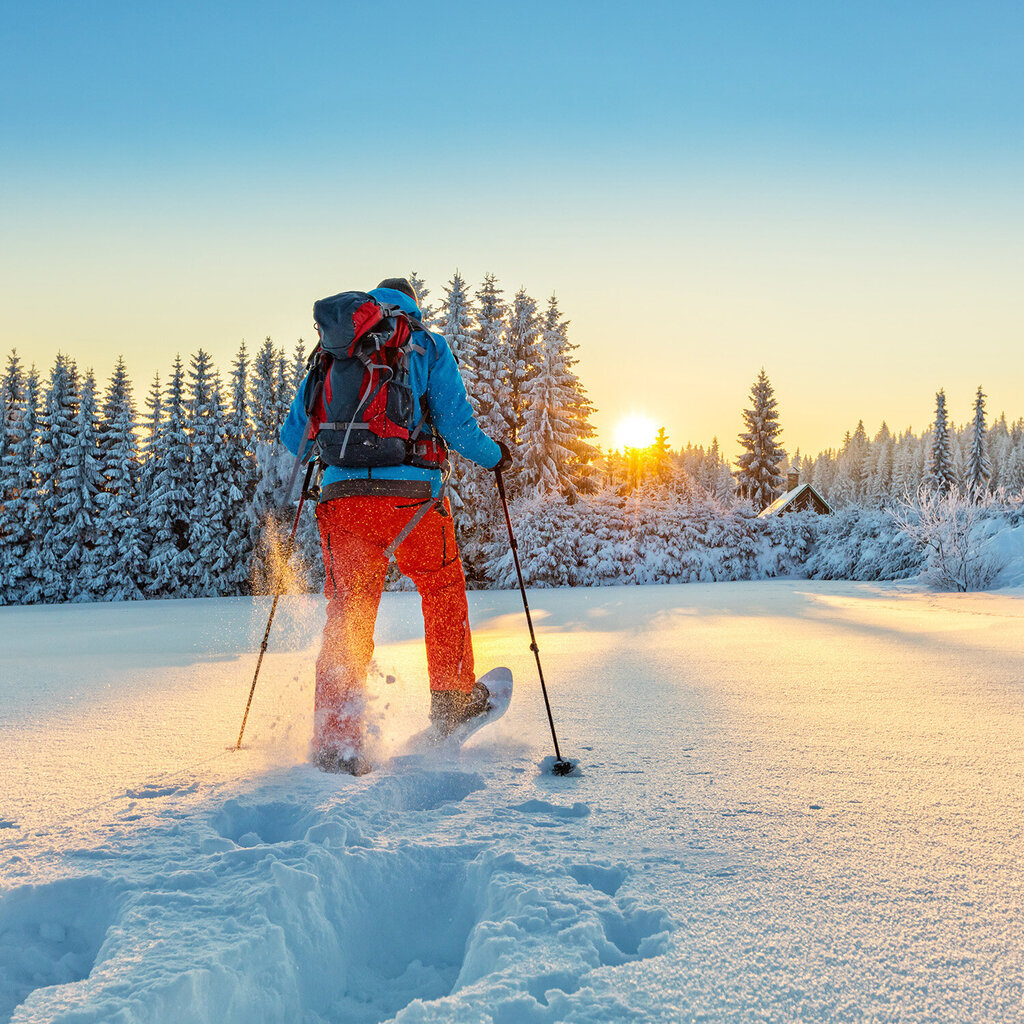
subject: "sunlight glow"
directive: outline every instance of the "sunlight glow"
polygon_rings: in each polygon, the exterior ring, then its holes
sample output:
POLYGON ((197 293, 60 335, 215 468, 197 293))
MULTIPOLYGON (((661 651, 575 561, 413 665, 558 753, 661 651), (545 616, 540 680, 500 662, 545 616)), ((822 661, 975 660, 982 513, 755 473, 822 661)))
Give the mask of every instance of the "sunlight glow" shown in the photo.
POLYGON ((633 413, 620 420, 615 429, 615 443, 617 448, 634 448, 641 449, 649 447, 654 441, 657 431, 657 426, 651 418, 642 414, 633 413))

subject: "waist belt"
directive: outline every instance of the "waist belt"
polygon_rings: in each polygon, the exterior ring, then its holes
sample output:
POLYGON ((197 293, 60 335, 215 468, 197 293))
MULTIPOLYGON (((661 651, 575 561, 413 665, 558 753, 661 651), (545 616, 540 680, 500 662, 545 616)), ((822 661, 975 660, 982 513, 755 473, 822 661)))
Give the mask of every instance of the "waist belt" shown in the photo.
POLYGON ((358 478, 336 481, 321 488, 319 504, 338 498, 360 496, 375 496, 398 497, 427 500, 433 497, 431 484, 427 481, 386 479, 381 478, 371 479, 358 478))

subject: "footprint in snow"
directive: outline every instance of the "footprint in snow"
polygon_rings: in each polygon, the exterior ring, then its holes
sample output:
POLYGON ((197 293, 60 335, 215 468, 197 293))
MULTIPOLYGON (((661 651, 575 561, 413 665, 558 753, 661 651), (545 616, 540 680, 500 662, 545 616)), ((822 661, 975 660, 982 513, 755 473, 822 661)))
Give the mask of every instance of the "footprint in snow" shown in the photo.
POLYGON ((535 814, 545 814, 558 818, 570 819, 577 818, 584 818, 590 815, 591 811, 588 805, 581 802, 577 802, 570 806, 560 805, 537 799, 532 799, 520 804, 512 805, 511 809, 524 813, 535 814))

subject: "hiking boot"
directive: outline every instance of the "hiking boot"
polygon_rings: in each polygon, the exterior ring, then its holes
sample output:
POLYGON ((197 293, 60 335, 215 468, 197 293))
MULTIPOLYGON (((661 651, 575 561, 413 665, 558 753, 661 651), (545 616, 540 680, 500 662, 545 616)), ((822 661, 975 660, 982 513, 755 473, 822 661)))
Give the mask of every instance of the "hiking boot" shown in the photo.
POLYGON ((360 754, 346 756, 339 748, 329 747, 318 749, 314 754, 313 762, 321 771, 336 774, 348 774, 354 776, 361 776, 371 772, 371 766, 367 759, 360 754))
POLYGON ((435 731, 441 739, 447 737, 461 724, 486 712, 490 706, 490 693, 485 685, 477 681, 469 693, 453 690, 432 690, 430 717, 435 731))

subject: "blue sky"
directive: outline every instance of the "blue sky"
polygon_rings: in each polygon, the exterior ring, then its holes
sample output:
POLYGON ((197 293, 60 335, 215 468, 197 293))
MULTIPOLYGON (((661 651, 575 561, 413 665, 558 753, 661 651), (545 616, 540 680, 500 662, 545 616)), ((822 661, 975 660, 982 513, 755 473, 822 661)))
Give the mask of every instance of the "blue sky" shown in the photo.
POLYGON ((665 423, 674 442, 734 438, 746 392, 762 363, 775 383, 790 447, 835 444, 854 423, 927 426, 935 389, 948 388, 955 419, 968 418, 956 401, 984 382, 995 404, 1016 415, 1024 376, 1020 352, 1024 135, 1024 9, 1009 3, 692 3, 632 5, 616 3, 285 4, 6 3, 0 37, 0 168, 7 195, 0 221, 3 344, 46 366, 60 346, 104 376, 120 351, 141 384, 174 353, 204 345, 224 366, 242 336, 257 344, 267 332, 289 347, 307 328, 315 297, 416 268, 437 295, 456 266, 473 281, 493 270, 510 291, 523 284, 540 299, 556 289, 570 318, 603 431, 632 407, 665 423), (653 384, 640 368, 621 370, 622 339, 640 337, 663 372, 653 384), (672 310, 670 326, 650 332, 635 310, 652 299, 672 310))

